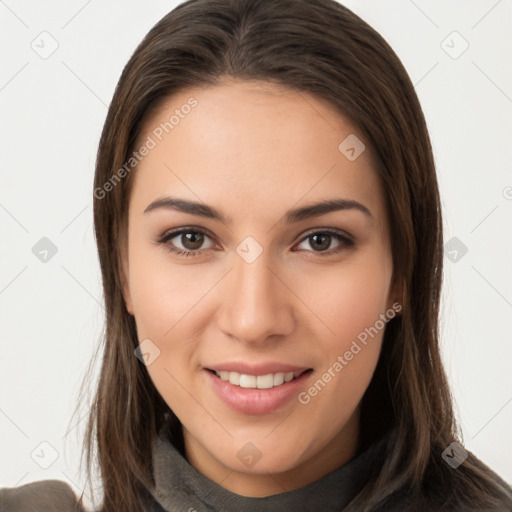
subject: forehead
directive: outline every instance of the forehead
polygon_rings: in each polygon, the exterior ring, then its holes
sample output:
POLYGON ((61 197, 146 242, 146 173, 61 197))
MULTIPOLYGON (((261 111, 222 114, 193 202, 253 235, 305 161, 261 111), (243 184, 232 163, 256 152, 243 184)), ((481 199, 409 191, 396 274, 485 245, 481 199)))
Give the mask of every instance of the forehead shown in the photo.
POLYGON ((168 192, 211 203, 231 203, 239 212, 264 203, 269 212, 276 213, 285 206, 289 207, 298 202, 308 202, 318 198, 345 197, 370 204, 372 211, 383 209, 383 199, 379 179, 372 162, 370 145, 358 128, 325 101, 313 95, 268 83, 233 80, 221 85, 204 88, 190 88, 171 96, 143 124, 136 148, 151 138, 154 146, 137 166, 133 192, 137 200, 148 202, 168 192), (353 161, 343 152, 345 140, 359 152, 358 140, 366 145, 364 151, 353 161))

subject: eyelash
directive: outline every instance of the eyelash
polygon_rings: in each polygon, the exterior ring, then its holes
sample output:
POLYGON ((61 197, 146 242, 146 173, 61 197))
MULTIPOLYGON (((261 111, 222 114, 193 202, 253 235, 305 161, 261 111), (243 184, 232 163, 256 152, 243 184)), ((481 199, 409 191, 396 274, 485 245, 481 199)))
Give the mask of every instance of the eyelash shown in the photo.
MULTIPOLYGON (((201 229, 187 227, 189 228, 182 228, 166 233, 156 241, 168 250, 178 256, 185 257, 194 257, 199 255, 208 250, 209 249, 203 249, 192 251, 179 249, 174 247, 168 242, 172 239, 182 234, 187 233, 202 234, 209 238, 213 238, 201 229)), ((354 241, 337 231, 327 228, 325 229, 310 232, 297 243, 300 244, 312 236, 321 234, 330 236, 335 238, 341 243, 338 248, 327 251, 305 251, 315 253, 321 256, 330 256, 338 253, 345 248, 349 248, 355 245, 354 241)))

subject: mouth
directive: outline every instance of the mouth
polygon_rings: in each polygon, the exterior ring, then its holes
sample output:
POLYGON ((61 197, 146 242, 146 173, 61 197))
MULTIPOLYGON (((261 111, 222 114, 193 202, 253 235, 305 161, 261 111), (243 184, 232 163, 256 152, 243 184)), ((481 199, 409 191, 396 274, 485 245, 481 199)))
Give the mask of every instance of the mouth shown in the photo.
POLYGON ((225 368, 204 368, 204 374, 207 378, 207 384, 213 391, 218 399, 230 408, 240 413, 251 415, 260 415, 272 413, 292 402, 307 385, 313 372, 313 368, 284 367, 275 365, 249 368, 241 365, 223 365, 225 368), (289 371, 275 371, 285 369, 289 371), (235 366, 239 371, 233 370, 235 366))
POLYGON ((270 373, 263 375, 255 375, 223 370, 219 371, 208 369, 208 370, 222 380, 236 386, 247 389, 270 389, 281 386, 298 378, 303 374, 307 372, 312 372, 311 368, 308 369, 294 372, 282 372, 270 373))

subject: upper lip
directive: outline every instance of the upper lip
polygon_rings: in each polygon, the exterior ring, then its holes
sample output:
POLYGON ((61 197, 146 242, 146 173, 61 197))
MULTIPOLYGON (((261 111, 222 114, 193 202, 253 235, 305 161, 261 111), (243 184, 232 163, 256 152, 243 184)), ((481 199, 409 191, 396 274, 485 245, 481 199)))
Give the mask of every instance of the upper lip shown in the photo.
POLYGON ((233 361, 231 362, 227 362, 216 364, 206 367, 208 369, 218 372, 222 371, 235 372, 242 374, 258 376, 279 373, 288 373, 292 372, 297 373, 301 373, 312 368, 303 366, 299 366, 286 363, 276 362, 270 362, 257 364, 253 364, 245 362, 237 362, 233 361))

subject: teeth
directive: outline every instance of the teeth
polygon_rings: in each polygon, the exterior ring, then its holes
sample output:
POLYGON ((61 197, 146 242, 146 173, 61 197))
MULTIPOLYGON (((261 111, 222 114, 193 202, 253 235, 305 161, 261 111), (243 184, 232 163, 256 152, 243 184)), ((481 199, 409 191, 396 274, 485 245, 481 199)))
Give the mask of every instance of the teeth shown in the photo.
POLYGON ((285 373, 283 372, 258 376, 225 371, 215 371, 216 375, 225 381, 229 381, 231 384, 246 388, 269 389, 290 381, 299 376, 303 372, 291 372, 285 373))
POLYGON ((239 387, 250 388, 256 388, 257 386, 257 377, 251 375, 241 374, 240 377, 239 387))
POLYGON ((224 380, 228 380, 231 384, 236 385, 240 385, 240 374, 235 372, 221 372, 221 378, 224 380), (227 375, 226 377, 222 377, 222 373, 227 375))
POLYGON ((280 385, 284 383, 284 373, 275 373, 273 377, 273 385, 276 386, 280 385))

